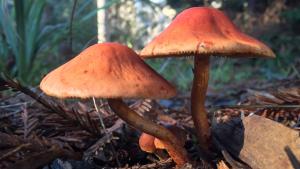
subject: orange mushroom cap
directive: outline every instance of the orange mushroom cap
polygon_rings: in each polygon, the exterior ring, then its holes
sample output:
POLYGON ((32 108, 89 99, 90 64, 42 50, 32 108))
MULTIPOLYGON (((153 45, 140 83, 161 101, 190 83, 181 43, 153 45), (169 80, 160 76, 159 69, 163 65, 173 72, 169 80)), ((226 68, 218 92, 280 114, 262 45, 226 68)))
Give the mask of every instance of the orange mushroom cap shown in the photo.
POLYGON ((108 98, 168 98, 174 96, 176 92, 175 88, 146 64, 143 61, 135 52, 126 46, 115 43, 102 43, 93 45, 86 49, 73 59, 49 73, 40 83, 40 87, 46 94, 62 98, 76 97, 81 98, 95 97, 108 98))
POLYGON ((155 138, 154 141, 154 145, 156 149, 165 149, 165 145, 164 142, 157 138, 155 138))
POLYGON ((139 145, 142 150, 149 153, 154 153, 156 149, 155 144, 154 146, 154 141, 155 137, 151 135, 144 133, 142 133, 139 139, 139 145))
POLYGON ((250 57, 254 56, 261 57, 274 58, 275 56, 271 49, 261 42, 241 32, 230 20, 224 13, 216 9, 207 7, 194 7, 185 10, 179 14, 177 16, 169 26, 160 34, 155 38, 141 51, 140 55, 145 58, 149 58, 173 56, 207 55, 217 55, 239 57, 250 56, 250 57))

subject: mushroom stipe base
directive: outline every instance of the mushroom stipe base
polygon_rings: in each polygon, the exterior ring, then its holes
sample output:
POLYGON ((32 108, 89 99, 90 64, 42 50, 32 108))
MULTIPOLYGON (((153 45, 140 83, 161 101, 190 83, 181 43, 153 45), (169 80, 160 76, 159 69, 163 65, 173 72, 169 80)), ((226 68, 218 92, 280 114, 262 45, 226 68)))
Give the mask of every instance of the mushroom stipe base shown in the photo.
POLYGON ((165 141, 167 143, 166 145, 166 149, 171 157, 176 163, 176 164, 180 166, 188 162, 188 158, 186 150, 181 146, 179 141, 174 134, 164 127, 157 124, 149 120, 147 120, 139 115, 134 111, 129 108, 122 100, 123 99, 108 99, 108 103, 112 110, 123 120, 135 128, 160 139, 165 141))

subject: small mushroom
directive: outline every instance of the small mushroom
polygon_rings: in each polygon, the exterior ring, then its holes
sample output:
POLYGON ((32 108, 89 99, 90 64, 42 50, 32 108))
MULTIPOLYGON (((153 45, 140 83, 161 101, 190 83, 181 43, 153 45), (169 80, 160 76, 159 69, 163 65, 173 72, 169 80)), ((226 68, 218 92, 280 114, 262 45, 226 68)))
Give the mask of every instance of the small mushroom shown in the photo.
POLYGON ((148 153, 154 153, 156 149, 156 148, 154 144, 155 137, 146 133, 142 133, 140 137, 139 138, 139 146, 141 149, 142 150, 148 153))
POLYGON ((208 151, 211 143, 210 138, 210 131, 207 114, 205 107, 205 100, 209 76, 209 68, 210 56, 247 57, 255 57, 274 58, 275 56, 271 49, 261 42, 241 32, 230 20, 224 13, 216 9, 207 7, 194 7, 185 10, 176 16, 176 17, 168 27, 148 44, 140 53, 141 57, 147 58, 193 56, 194 56, 194 77, 191 95, 191 110, 192 116, 200 144, 204 150, 208 151))
POLYGON ((134 111, 129 108, 122 100, 122 98, 149 98, 153 99, 168 98, 174 96, 176 92, 175 88, 146 64, 143 61, 135 52, 126 46, 115 43, 103 43, 94 45, 86 49, 73 59, 49 73, 40 83, 40 87, 46 94, 61 98, 89 98, 93 97, 98 98, 107 98, 109 106, 119 117, 134 127, 140 130, 163 140, 167 143, 167 149, 177 155, 173 159, 178 165, 182 165, 188 161, 186 150, 182 147, 174 134, 164 127, 157 124, 140 116, 134 111))
MULTIPOLYGON (((169 155, 173 158, 173 157, 177 155, 172 153, 175 153, 171 151, 168 151, 167 147, 167 143, 164 141, 151 135, 144 133, 142 133, 139 139, 139 145, 142 150, 149 153, 156 153, 158 149, 162 149, 162 150, 166 149, 169 155)), ((184 130, 178 127, 173 125, 166 126, 166 128, 172 132, 177 138, 179 141, 181 147, 184 147, 186 139, 186 134, 184 130)))

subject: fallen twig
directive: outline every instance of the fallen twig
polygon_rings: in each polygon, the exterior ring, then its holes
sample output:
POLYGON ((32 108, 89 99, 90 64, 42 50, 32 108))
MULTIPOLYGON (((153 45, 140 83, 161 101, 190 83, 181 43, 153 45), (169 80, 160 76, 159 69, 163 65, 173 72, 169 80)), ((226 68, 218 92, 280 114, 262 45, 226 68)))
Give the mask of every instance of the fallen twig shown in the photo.
POLYGON ((52 161, 57 158, 64 156, 64 154, 63 150, 56 145, 53 145, 51 148, 45 151, 31 155, 32 156, 27 157, 22 160, 17 162, 18 163, 13 164, 9 167, 7 168, 25 169, 35 169, 44 166, 52 161))
POLYGON ((127 167, 121 168, 119 169, 148 169, 153 168, 166 169, 170 168, 174 165, 171 158, 168 159, 164 161, 160 161, 153 163, 144 165, 140 165, 131 167, 127 167))
POLYGON ((251 169, 251 167, 249 167, 249 166, 238 161, 232 158, 230 154, 225 150, 222 150, 221 152, 226 161, 233 167, 231 168, 236 168, 247 169, 251 169))
POLYGON ((21 143, 22 145, 22 140, 18 137, 14 135, 10 135, 2 132, 0 132, 0 149, 2 149, 14 147, 19 146, 21 143))
POLYGON ((111 142, 111 141, 113 138, 112 132, 120 128, 121 128, 124 123, 124 121, 120 119, 118 119, 113 126, 107 129, 107 131, 106 135, 101 138, 94 144, 90 147, 84 152, 84 159, 89 159, 87 158, 92 157, 92 153, 93 154, 98 150, 105 146, 107 143, 111 142))
POLYGON ((212 109, 218 109, 233 108, 242 108, 246 109, 249 108, 247 109, 258 108, 300 108, 300 105, 277 105, 273 104, 271 105, 226 105, 210 106, 207 108, 212 109))
POLYGON ((10 151, 6 153, 0 157, 0 161, 1 161, 14 154, 18 152, 22 149, 26 147, 28 147, 32 145, 29 143, 24 143, 26 144, 22 144, 10 151))
POLYGON ((19 83, 10 78, 9 76, 4 74, 3 76, 2 74, 1 82, 6 84, 4 86, 12 88, 12 89, 20 91, 25 94, 29 96, 44 106, 65 119, 67 119, 76 126, 79 124, 83 129, 95 135, 96 135, 100 134, 97 132, 100 130, 94 130, 89 126, 91 125, 86 124, 85 121, 80 120, 79 114, 76 110, 72 109, 71 111, 67 110, 61 105, 57 103, 50 102, 45 99, 39 95, 35 93, 35 92, 28 88, 23 86, 19 83))

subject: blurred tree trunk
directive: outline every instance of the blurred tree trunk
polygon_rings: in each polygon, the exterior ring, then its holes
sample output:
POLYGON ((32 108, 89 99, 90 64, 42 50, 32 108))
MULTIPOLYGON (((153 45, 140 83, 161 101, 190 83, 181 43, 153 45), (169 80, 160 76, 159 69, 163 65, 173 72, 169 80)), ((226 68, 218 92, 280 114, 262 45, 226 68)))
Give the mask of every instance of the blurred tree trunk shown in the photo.
POLYGON ((107 18, 106 9, 104 8, 105 9, 100 9, 100 10, 98 9, 104 7, 106 3, 106 0, 96 0, 97 2, 97 10, 98 8, 97 15, 97 35, 98 43, 104 42, 108 40, 107 37, 108 37, 107 34, 107 18))

